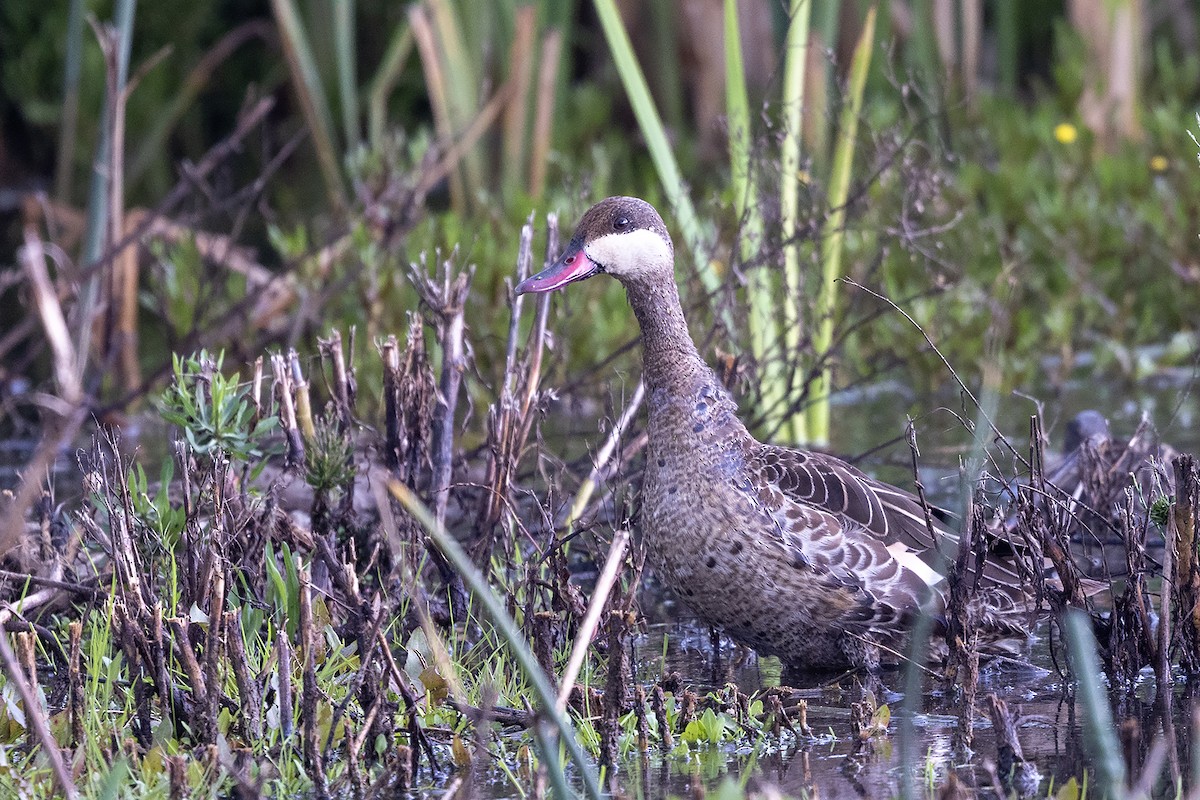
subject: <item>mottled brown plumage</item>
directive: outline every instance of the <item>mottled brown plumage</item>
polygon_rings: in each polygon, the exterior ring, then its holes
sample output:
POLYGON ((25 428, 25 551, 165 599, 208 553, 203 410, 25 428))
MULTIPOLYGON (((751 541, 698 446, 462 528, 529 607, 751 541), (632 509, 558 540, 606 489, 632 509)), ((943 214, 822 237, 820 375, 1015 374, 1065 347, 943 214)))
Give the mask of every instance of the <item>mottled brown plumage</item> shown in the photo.
MULTIPOLYGON (((948 532, 930 527, 917 500, 906 492, 874 480, 843 461, 827 455, 764 444, 754 440, 738 417, 734 400, 700 356, 687 330, 673 271, 673 247, 662 219, 650 205, 636 198, 614 197, 597 204, 584 215, 560 261, 518 285, 517 292, 543 292, 605 271, 622 282, 641 329, 648 416, 648 444, 642 496, 641 532, 664 581, 705 621, 723 628, 732 638, 765 654, 776 654, 794 668, 835 668, 874 664, 878 658, 877 643, 895 644, 927 596, 938 606, 945 583, 930 565, 938 562, 937 545, 952 559, 956 541, 948 532)), ((1001 604, 1017 608, 1003 591, 995 592, 1001 604)))

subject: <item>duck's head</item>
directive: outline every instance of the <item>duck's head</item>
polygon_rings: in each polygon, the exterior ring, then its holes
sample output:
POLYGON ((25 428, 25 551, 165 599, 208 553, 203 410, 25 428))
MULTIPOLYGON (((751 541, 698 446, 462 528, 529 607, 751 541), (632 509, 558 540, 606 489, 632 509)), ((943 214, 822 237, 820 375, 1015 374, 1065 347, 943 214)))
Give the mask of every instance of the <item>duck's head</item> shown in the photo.
POLYGON ((563 254, 553 265, 521 282, 516 288, 517 293, 540 293, 547 292, 600 273, 605 273, 622 280, 628 279, 664 277, 673 280, 673 246, 665 225, 656 210, 648 202, 632 197, 610 197, 595 205, 584 214, 563 254))

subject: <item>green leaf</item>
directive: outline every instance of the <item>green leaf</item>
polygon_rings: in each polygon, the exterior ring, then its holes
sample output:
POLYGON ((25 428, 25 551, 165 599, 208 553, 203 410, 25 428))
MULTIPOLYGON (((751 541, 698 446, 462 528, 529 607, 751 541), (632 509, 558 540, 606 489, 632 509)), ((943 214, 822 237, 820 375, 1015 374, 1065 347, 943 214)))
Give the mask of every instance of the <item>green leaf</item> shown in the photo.
POLYGON ((889 726, 891 716, 889 706, 885 704, 877 708, 872 717, 871 725, 876 730, 880 732, 885 732, 889 726))
POLYGON ((1076 779, 1073 775, 1058 791, 1055 795, 1055 800, 1081 800, 1081 789, 1076 779))

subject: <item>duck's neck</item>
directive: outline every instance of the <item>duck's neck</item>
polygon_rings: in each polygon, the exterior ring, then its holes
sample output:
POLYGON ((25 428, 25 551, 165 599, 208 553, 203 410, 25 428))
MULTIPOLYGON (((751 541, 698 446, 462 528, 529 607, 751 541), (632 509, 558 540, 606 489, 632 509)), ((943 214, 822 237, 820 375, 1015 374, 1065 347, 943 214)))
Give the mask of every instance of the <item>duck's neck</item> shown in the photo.
POLYGON ((690 335, 683 313, 677 286, 671 273, 658 277, 640 277, 624 280, 628 298, 640 326, 643 352, 643 376, 648 396, 652 397, 655 390, 664 389, 668 391, 686 389, 699 380, 706 380, 711 372, 700 356, 690 335))

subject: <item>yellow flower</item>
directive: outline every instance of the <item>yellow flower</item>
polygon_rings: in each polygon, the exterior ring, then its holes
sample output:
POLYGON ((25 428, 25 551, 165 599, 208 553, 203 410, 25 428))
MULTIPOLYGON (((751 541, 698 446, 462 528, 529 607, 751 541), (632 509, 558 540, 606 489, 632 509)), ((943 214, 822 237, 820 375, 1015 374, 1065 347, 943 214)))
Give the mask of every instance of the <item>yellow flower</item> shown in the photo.
POLYGON ((1164 172, 1168 169, 1169 163, 1168 159, 1162 155, 1155 155, 1150 158, 1149 164, 1150 168, 1153 172, 1160 173, 1164 172))
POLYGON ((1057 125, 1054 129, 1054 135, 1056 140, 1061 143, 1067 145, 1072 144, 1078 139, 1078 130, 1073 124, 1064 122, 1057 125))

